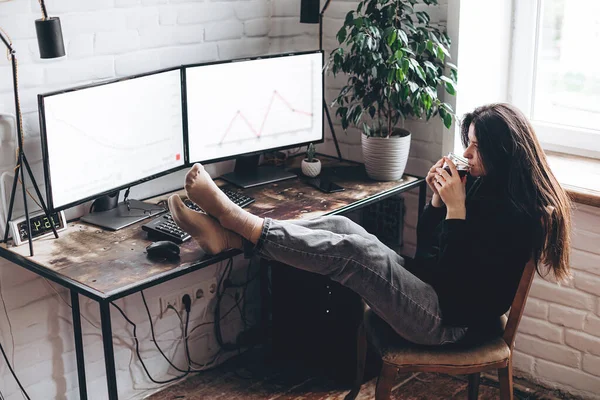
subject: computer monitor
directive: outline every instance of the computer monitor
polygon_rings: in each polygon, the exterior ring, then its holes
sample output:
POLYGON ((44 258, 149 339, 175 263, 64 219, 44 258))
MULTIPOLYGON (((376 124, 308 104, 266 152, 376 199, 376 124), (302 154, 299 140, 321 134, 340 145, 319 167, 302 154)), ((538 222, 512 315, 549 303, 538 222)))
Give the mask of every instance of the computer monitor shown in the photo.
POLYGON ((222 176, 227 180, 241 187, 249 187, 297 176, 279 168, 257 167, 259 155, 264 151, 285 149, 323 141, 323 51, 276 55, 212 63, 186 67, 184 78, 186 86, 189 156, 190 163, 201 162, 205 163, 237 158, 235 172, 222 176), (253 156, 249 159, 242 160, 239 156, 253 156))
MULTIPOLYGON (((185 165, 183 123, 182 70, 178 68, 39 95, 38 99, 47 196, 50 209, 59 211, 169 173, 185 165)), ((136 201, 128 204, 120 204, 113 210, 85 215, 83 220, 111 229, 118 229, 163 211, 155 206, 136 201)))

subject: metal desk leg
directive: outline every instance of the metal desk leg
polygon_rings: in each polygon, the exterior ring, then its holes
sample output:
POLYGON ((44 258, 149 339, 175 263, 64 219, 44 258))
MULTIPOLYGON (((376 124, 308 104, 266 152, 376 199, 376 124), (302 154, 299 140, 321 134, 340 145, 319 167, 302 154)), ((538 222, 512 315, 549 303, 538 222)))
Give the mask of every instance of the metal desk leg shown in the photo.
POLYGON ((427 188, 427 184, 424 180, 420 185, 419 191, 418 212, 418 217, 420 217, 424 209, 425 205, 427 188))
POLYGON ((85 400, 87 399, 87 391, 85 370, 84 353, 81 324, 81 320, 78 293, 71 289, 71 300, 74 335, 77 364, 80 399, 85 400))
POLYGON ((102 301, 100 304, 100 310, 102 329, 102 337, 104 349, 104 353, 108 392, 108 396, 109 400, 117 400, 118 396, 113 345, 112 338, 112 331, 110 313, 110 303, 106 301, 102 301))

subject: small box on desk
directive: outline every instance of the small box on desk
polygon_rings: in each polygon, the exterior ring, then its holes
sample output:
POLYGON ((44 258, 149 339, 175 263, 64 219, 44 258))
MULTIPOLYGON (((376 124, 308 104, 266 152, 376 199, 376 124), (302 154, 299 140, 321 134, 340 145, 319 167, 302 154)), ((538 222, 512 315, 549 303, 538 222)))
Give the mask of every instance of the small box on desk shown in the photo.
POLYGON ((363 314, 363 305, 359 295, 324 276, 290 267, 279 263, 271 262, 272 299, 272 345, 273 355, 278 359, 284 361, 297 361, 305 364, 310 368, 315 367, 324 370, 330 378, 340 383, 349 384, 354 381, 356 365, 356 333, 363 314))

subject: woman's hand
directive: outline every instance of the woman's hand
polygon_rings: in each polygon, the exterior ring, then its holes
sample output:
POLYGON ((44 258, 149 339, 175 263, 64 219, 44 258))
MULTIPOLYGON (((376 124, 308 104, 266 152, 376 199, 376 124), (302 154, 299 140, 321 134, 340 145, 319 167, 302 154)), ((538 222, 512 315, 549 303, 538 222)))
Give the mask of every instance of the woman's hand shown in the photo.
POLYGON ((435 185, 435 176, 437 173, 437 169, 442 167, 443 165, 444 158, 442 158, 432 166, 428 173, 426 177, 426 182, 433 192, 432 205, 435 207, 441 207, 443 204, 442 200, 435 185))
POLYGON ((448 172, 442 168, 436 168, 436 173, 434 176, 434 185, 442 200, 446 204, 447 210, 447 219, 465 219, 466 215, 466 206, 465 208, 466 192, 465 186, 466 184, 466 177, 462 178, 459 175, 455 165, 451 160, 444 157, 443 160, 445 160, 451 171, 451 176, 448 172))

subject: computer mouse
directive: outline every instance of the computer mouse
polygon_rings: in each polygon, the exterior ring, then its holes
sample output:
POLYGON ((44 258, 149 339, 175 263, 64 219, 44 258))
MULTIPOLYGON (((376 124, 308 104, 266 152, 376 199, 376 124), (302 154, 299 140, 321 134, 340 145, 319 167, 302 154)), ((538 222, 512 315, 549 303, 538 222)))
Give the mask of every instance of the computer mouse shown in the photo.
POLYGON ((180 251, 180 247, 175 243, 171 241, 163 240, 165 241, 157 241, 152 243, 145 248, 149 257, 158 258, 165 258, 171 260, 179 258, 180 251))

